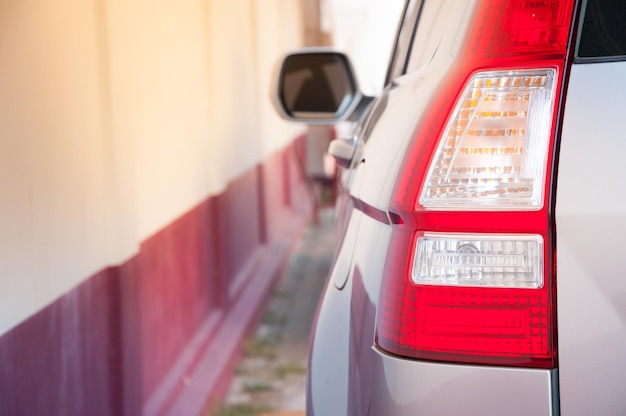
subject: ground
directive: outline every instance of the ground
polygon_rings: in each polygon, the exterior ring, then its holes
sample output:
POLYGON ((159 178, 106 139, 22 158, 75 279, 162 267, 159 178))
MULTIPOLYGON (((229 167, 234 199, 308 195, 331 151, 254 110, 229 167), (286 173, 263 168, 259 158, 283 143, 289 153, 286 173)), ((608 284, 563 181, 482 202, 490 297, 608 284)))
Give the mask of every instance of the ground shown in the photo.
POLYGON ((244 357, 237 368, 235 377, 224 403, 208 413, 216 416, 243 416, 254 415, 289 416, 304 415, 306 406, 305 381, 309 333, 320 295, 332 262, 335 247, 334 212, 331 208, 322 208, 320 212, 318 223, 309 225, 294 249, 285 271, 274 292, 257 331, 244 345, 244 357))

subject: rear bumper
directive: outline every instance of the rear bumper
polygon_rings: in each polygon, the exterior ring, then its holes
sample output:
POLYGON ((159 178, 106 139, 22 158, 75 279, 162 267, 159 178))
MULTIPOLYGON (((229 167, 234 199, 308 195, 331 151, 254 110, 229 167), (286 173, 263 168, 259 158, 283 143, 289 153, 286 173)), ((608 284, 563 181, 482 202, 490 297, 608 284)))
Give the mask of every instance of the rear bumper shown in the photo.
POLYGON ((378 349, 373 349, 382 364, 381 384, 377 390, 389 397, 379 397, 377 401, 390 409, 381 409, 373 414, 406 415, 505 415, 558 415, 558 400, 555 396, 558 382, 558 374, 556 370, 539 370, 442 364, 407 360, 391 356, 378 349))
MULTIPOLYGON (((391 356, 375 348, 371 348, 370 364, 357 369, 357 373, 344 378, 340 373, 334 378, 316 379, 314 370, 310 376, 307 405, 307 416, 339 415, 384 415, 388 416, 427 415, 524 416, 559 415, 558 384, 558 371, 442 364, 403 359, 391 356)), ((354 367, 349 372, 354 374, 354 367)))

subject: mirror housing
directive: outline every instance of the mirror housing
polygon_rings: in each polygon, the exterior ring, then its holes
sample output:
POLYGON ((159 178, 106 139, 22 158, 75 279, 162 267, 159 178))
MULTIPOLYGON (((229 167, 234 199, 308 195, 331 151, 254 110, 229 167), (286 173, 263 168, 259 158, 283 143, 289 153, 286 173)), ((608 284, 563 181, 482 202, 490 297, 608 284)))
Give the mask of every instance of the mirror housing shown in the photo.
POLYGON ((288 120, 303 122, 309 124, 329 124, 352 119, 358 113, 356 109, 364 98, 359 90, 355 74, 349 59, 346 55, 331 48, 305 48, 286 55, 275 72, 274 83, 272 91, 274 105, 280 116, 288 120))

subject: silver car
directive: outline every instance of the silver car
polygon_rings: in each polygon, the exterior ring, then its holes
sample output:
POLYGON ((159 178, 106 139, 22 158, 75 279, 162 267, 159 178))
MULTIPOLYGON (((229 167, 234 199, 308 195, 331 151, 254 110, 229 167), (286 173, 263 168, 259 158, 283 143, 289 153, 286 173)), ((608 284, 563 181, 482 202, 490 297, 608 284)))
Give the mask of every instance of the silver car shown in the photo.
POLYGON ((626 415, 626 188, 619 170, 626 158, 626 0, 408 0, 405 6, 389 66, 385 89, 377 98, 362 95, 347 55, 328 49, 307 49, 290 54, 282 61, 274 91, 277 110, 287 119, 311 123, 355 122, 354 135, 332 141, 329 151, 343 169, 339 181, 343 192, 338 202, 340 242, 311 337, 307 408, 308 415, 626 415))

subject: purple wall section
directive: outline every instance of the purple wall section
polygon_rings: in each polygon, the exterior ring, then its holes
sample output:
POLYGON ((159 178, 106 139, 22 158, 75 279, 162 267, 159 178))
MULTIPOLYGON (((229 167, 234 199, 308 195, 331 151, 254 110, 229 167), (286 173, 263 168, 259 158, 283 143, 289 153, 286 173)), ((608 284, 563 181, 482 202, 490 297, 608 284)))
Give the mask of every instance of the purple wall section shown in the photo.
POLYGON ((118 308, 115 283, 116 269, 107 269, 91 278, 88 284, 80 286, 5 335, 0 340, 0 415, 69 414, 111 415, 120 413, 121 397, 120 384, 119 321, 114 311, 118 308))
POLYGON ((295 157, 296 143, 231 183, 224 193, 211 197, 142 243, 137 254, 125 263, 104 269, 0 338, 0 415, 138 415, 199 414, 207 403, 220 397, 228 386, 242 340, 260 317, 260 312, 289 253, 289 249, 311 212, 311 201, 295 157))

